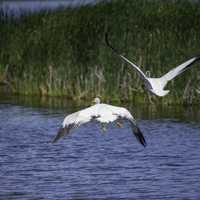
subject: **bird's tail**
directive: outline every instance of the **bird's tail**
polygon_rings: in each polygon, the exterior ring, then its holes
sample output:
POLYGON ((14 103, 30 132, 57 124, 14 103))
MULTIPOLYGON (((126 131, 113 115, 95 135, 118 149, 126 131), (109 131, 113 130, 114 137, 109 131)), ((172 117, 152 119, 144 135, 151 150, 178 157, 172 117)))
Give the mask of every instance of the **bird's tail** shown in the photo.
POLYGON ((54 139, 53 139, 51 143, 54 143, 58 141, 56 140, 58 140, 65 135, 65 128, 61 127, 60 127, 57 134, 54 139))
POLYGON ((138 128, 140 127, 138 127, 134 124, 132 127, 133 132, 139 142, 145 147, 146 145, 146 141, 140 129, 138 128))

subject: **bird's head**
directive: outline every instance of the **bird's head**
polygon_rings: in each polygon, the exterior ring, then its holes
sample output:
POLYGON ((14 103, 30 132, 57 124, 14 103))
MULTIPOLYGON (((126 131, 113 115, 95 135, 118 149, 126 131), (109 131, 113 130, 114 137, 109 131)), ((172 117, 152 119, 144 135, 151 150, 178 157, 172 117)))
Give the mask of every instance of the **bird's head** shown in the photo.
POLYGON ((100 102, 101 102, 99 97, 95 97, 95 99, 93 101, 94 104, 100 104, 100 102))

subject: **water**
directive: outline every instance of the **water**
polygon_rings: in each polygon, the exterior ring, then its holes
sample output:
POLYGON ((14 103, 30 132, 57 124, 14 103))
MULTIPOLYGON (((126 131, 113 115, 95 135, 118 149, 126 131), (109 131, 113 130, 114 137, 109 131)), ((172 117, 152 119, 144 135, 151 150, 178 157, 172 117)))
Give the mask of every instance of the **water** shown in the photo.
POLYGON ((99 2, 99 0, 53 0, 49 1, 37 0, 31 0, 27 1, 21 0, 6 0, 8 1, 4 1, 0 2, 0 9, 1 7, 4 11, 5 12, 9 14, 11 13, 17 15, 21 13, 26 12, 31 13, 29 12, 34 12, 42 10, 51 10, 59 8, 70 7, 75 7, 90 4, 94 4, 99 2))
MULTIPOLYGON (((51 0, 47 1, 41 0, 7 0, 5 1, 0 1, 0 8, 4 8, 2 9, 9 14, 10 12, 18 14, 25 11, 26 12, 33 12, 46 9, 50 9, 50 10, 58 8, 69 7, 73 7, 90 4, 94 4, 99 2, 103 0, 51 0)), ((192 2, 199 3, 200 1, 200 0, 189 0, 192 2)))
MULTIPOLYGON (((74 130, 72 134, 55 144, 48 143, 55 135, 57 130, 61 123, 65 114, 76 110, 83 105, 78 106, 68 102, 63 106, 44 107, 24 101, 15 101, 12 99, 4 99, 0 104, 0 200, 7 200, 13 199, 22 200, 37 200, 41 199, 50 200, 66 200, 71 199, 75 200, 79 199, 83 200, 104 199, 142 199, 155 199, 196 200, 200 199, 200 131, 199 114, 197 109, 188 109, 182 108, 178 110, 174 108, 163 109, 157 112, 153 109, 141 109, 142 107, 135 106, 131 109, 140 120, 138 121, 147 141, 148 145, 145 149, 137 142, 127 125, 122 130, 110 125, 106 133, 101 132, 97 124, 88 124, 74 130), (154 113, 158 113, 152 116, 147 113, 154 113)), ((52 100, 60 102, 64 100, 52 100)))

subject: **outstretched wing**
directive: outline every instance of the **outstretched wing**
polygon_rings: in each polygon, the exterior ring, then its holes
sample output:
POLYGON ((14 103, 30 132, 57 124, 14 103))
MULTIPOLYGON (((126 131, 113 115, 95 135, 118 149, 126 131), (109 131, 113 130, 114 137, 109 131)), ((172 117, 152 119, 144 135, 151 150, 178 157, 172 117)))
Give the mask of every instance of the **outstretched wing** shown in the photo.
POLYGON ((144 137, 141 131, 138 126, 137 127, 136 121, 128 110, 122 107, 113 106, 105 104, 102 104, 102 107, 108 111, 106 112, 110 114, 106 116, 104 116, 102 112, 101 115, 101 117, 96 120, 102 122, 110 122, 114 121, 118 119, 122 119, 127 120, 130 122, 133 133, 139 142, 144 146, 146 146, 146 142, 144 137), (105 120, 108 118, 108 121, 105 120))
POLYGON ((111 45, 108 40, 108 33, 105 34, 105 39, 107 46, 113 50, 113 52, 121 58, 123 59, 121 60, 123 60, 131 66, 132 66, 132 70, 134 68, 142 79, 145 81, 148 81, 146 76, 140 68, 136 65, 130 61, 125 57, 118 52, 118 50, 117 50, 113 47, 111 45))
POLYGON ((120 118, 123 119, 130 121, 133 132, 140 143, 144 146, 146 146, 146 142, 142 133, 139 128, 138 128, 134 119, 128 110, 124 108, 120 107, 113 106, 105 104, 99 104, 95 105, 75 113, 73 113, 67 116, 64 120, 62 126, 58 131, 57 136, 53 139, 52 143, 54 143, 62 137, 70 132, 70 130, 90 121, 94 119, 102 123, 107 123, 112 122, 120 118))
POLYGON ((91 108, 87 108, 78 112, 73 113, 65 117, 65 118, 62 125, 59 129, 56 136, 55 137, 52 142, 53 143, 54 143, 62 137, 69 133, 71 129, 79 127, 81 125, 86 123, 95 118, 93 110, 91 108))
POLYGON ((193 64, 199 60, 200 60, 200 56, 195 56, 197 57, 194 57, 188 60, 180 65, 179 65, 173 69, 171 70, 160 78, 163 79, 167 81, 169 81, 176 77, 176 76, 180 74, 190 67, 193 64))

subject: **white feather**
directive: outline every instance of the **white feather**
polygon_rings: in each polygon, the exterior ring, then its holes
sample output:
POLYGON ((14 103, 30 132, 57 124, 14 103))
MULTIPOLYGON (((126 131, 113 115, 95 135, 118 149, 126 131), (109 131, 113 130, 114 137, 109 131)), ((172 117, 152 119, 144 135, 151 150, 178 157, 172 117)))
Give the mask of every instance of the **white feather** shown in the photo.
POLYGON ((174 79, 175 77, 185 71, 187 67, 191 66, 194 63, 198 60, 200 59, 200 57, 194 57, 178 66, 159 78, 147 78, 141 70, 137 70, 140 68, 123 56, 121 55, 119 55, 122 59, 129 63, 133 68, 135 68, 138 73, 140 73, 140 75, 144 81, 146 89, 158 96, 166 96, 164 95, 168 94, 169 90, 164 90, 164 88, 170 80, 174 79))
POLYGON ((170 80, 171 80, 183 72, 194 63, 199 60, 200 60, 200 56, 197 56, 192 58, 178 66, 171 70, 160 78, 151 78, 147 77, 141 69, 135 64, 122 55, 118 53, 118 51, 111 46, 108 40, 108 38, 107 33, 105 39, 105 40, 108 46, 109 47, 123 60, 130 65, 132 69, 136 70, 136 71, 140 76, 144 82, 145 86, 146 89, 152 93, 158 96, 164 96, 169 93, 169 90, 164 90, 164 88, 170 80))
POLYGON ((133 131, 136 137, 139 141, 141 144, 145 146, 146 144, 145 140, 141 132, 138 127, 137 128, 136 122, 130 112, 126 109, 122 107, 119 107, 106 104, 97 103, 97 104, 79 111, 71 114, 65 117, 61 127, 58 132, 58 133, 53 141, 54 142, 56 142, 59 138, 64 136, 65 132, 69 133, 69 131, 73 128, 75 128, 83 124, 90 122, 91 120, 95 120, 101 123, 108 123, 113 122, 118 119, 120 118, 129 120, 134 131, 133 131))
POLYGON ((178 75, 183 72, 186 68, 188 66, 194 62, 196 61, 197 57, 193 57, 195 58, 192 58, 185 62, 181 64, 175 68, 171 70, 160 78, 163 79, 161 80, 166 79, 168 81, 172 80, 173 79, 178 75))

